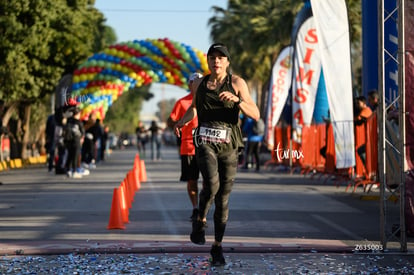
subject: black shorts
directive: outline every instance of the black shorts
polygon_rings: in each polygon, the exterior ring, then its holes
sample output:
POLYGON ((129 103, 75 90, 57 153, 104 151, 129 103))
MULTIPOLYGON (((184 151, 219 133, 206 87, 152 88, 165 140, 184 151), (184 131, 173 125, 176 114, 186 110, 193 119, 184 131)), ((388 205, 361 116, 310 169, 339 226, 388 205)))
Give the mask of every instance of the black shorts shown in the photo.
POLYGON ((199 168, 197 164, 195 155, 181 155, 181 174, 180 181, 197 180, 198 180, 199 176, 199 168))

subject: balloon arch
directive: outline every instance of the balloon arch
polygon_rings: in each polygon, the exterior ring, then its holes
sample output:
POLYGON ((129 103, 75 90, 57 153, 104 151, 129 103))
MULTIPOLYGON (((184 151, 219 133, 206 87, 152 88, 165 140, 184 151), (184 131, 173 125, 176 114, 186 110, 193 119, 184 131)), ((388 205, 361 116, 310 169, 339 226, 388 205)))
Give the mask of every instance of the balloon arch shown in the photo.
POLYGON ((154 82, 159 83, 165 83, 188 89, 187 82, 190 75, 195 72, 208 73, 208 68, 205 53, 182 43, 174 41, 165 38, 163 39, 157 39, 135 40, 131 42, 124 42, 112 45, 100 52, 95 54, 89 58, 74 71, 72 80, 71 99, 77 103, 81 110, 81 118, 86 120, 91 112, 96 112, 99 118, 104 119, 105 114, 114 101, 125 92, 132 88, 150 84, 154 82))

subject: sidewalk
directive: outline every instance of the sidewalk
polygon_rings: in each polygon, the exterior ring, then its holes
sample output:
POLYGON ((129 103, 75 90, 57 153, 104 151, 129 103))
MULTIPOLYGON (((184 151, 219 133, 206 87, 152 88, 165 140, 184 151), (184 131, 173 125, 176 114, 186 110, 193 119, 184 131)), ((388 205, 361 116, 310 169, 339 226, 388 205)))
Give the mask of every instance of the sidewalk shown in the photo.
POLYGON ((188 214, 188 200, 185 193, 185 183, 178 183, 179 161, 175 148, 166 148, 161 162, 146 161, 148 182, 141 184, 142 190, 138 192, 130 214, 130 220, 125 230, 106 230, 113 187, 118 185, 132 165, 135 150, 117 151, 88 176, 80 180, 70 179, 60 175, 48 175, 44 167, 31 168, 1 172, 0 199, 0 274, 220 274, 406 274, 414 274, 413 242, 409 244, 410 253, 399 253, 393 250, 383 252, 371 251, 364 253, 355 250, 357 244, 378 244, 377 233, 365 228, 378 221, 372 215, 377 209, 374 202, 360 201, 333 186, 319 185, 304 178, 277 174, 273 171, 257 173, 240 171, 238 183, 233 195, 231 220, 223 246, 227 264, 223 267, 210 267, 209 255, 213 226, 209 224, 206 245, 196 246, 189 241, 188 231, 191 226, 188 221, 184 222, 188 214), (342 229, 341 219, 347 227, 342 229))

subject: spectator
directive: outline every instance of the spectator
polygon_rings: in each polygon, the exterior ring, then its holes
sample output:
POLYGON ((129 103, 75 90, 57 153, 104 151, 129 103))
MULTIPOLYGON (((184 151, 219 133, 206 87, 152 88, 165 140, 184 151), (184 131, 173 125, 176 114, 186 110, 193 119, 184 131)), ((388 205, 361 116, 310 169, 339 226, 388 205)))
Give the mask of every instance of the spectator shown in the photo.
POLYGON ((250 118, 246 118, 244 122, 242 132, 246 133, 247 139, 247 151, 243 169, 248 169, 250 164, 253 165, 255 162, 256 166, 256 172, 260 171, 260 159, 259 155, 260 153, 260 149, 263 139, 263 133, 255 131, 257 124, 256 126, 256 121, 250 118), (254 160, 253 162, 253 158, 254 156, 254 160))
POLYGON ((368 93, 368 104, 372 111, 376 111, 377 108, 379 104, 379 95, 377 90, 370 90, 368 93))
POLYGON ((76 107, 68 105, 60 108, 55 112, 56 127, 55 132, 55 139, 57 147, 57 160, 55 164, 55 174, 67 174, 67 166, 68 152, 67 148, 65 144, 64 135, 64 127, 66 127, 68 119, 73 116, 73 111, 76 107))
POLYGON ((101 159, 101 151, 104 151, 104 147, 102 144, 102 137, 104 132, 102 124, 100 119, 96 119, 95 124, 96 125, 93 125, 92 129, 94 137, 94 158, 96 161, 98 164, 101 159))
POLYGON ((103 133, 101 139, 101 143, 100 158, 103 162, 105 159, 105 153, 106 155, 109 149, 108 139, 109 137, 109 126, 105 125, 103 129, 103 133))
POLYGON ((89 119, 85 123, 85 138, 82 147, 82 162, 84 167, 91 169, 96 168, 96 157, 97 159, 96 151, 97 153, 96 147, 96 143, 97 139, 101 137, 101 133, 98 131, 102 128, 97 128, 97 124, 99 124, 99 120, 98 120, 95 112, 90 114, 89 119))
MULTIPOLYGON (((367 106, 366 102, 366 98, 363 96, 358 96, 354 101, 355 106, 354 115, 355 116, 354 121, 355 126, 357 126, 364 125, 369 117, 373 114, 372 110, 367 106)), ((366 143, 360 144, 359 145, 358 138, 355 142, 355 146, 357 146, 357 153, 359 156, 361 160, 364 165, 366 164, 366 143)), ((356 131, 358 131, 358 127, 355 127, 356 131)), ((364 131, 362 131, 362 134, 364 134, 364 131)))
POLYGON ((145 158, 146 152, 146 144, 148 140, 147 131, 142 121, 139 121, 138 126, 136 129, 137 148, 139 155, 145 158))
POLYGON ((158 126, 157 121, 153 120, 149 129, 148 130, 150 131, 151 135, 151 159, 155 161, 157 160, 161 160, 161 151, 162 133, 163 129, 162 128, 158 126))
POLYGON ((365 122, 367 118, 369 118, 372 114, 373 113, 371 109, 367 106, 366 102, 366 98, 364 96, 360 96, 355 99, 355 103, 354 107, 355 107, 354 113, 355 119, 355 124, 358 125, 359 125, 365 122))
POLYGON ((46 124, 46 131, 45 129, 46 140, 45 147, 47 155, 48 163, 48 172, 52 172, 54 167, 55 152, 56 146, 55 136, 56 124, 55 114, 52 114, 48 116, 46 124))
POLYGON ((68 119, 67 123, 64 127, 64 140, 68 153, 68 170, 67 175, 71 178, 82 178, 82 173, 81 168, 79 164, 79 158, 81 151, 81 140, 84 136, 85 132, 82 122, 80 120, 80 109, 76 107, 73 112, 73 116, 68 119))

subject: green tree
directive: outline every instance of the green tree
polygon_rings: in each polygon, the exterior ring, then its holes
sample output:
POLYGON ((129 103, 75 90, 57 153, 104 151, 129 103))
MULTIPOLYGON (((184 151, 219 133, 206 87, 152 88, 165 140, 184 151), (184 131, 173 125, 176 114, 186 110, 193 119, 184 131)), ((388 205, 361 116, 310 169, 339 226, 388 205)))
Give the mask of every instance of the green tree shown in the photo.
POLYGON ((162 122, 167 122, 167 120, 177 100, 173 98, 169 99, 165 99, 158 102, 157 105, 159 109, 155 114, 162 122))
POLYGON ((60 77, 66 73, 71 73, 77 65, 95 51, 102 49, 104 42, 103 34, 105 29, 103 25, 104 17, 91 5, 94 1, 82 0, 75 1, 57 0, 44 0, 40 1, 30 0, 21 0, 17 1, 2 1, 0 5, 1 16, 0 23, 0 29, 3 35, 0 44, 0 58, 5 62, 0 69, 1 90, 4 98, 11 100, 20 100, 24 98, 28 100, 35 100, 52 91, 60 77))
POLYGON ((118 39, 116 34, 113 28, 109 26, 105 26, 104 31, 104 42, 105 46, 114 44, 118 39))
POLYGON ((361 43, 362 39, 362 19, 361 15, 362 13, 360 0, 346 0, 347 5, 348 9, 348 13, 350 33, 351 47, 352 70, 353 78, 353 86, 355 91, 361 91, 362 83, 362 73, 361 75, 362 67, 362 47, 361 43))
POLYGON ((19 155, 25 158, 25 150, 29 135, 30 115, 32 106, 37 106, 46 95, 52 93, 61 76, 74 70, 78 64, 92 54, 105 46, 105 35, 104 16, 93 7, 94 0, 17 0, 17 1, 0 1, 0 31, 2 35, 0 42, 0 58, 1 62, 0 69, 0 100, 4 100, 5 110, 1 117, 3 125, 7 125, 10 118, 16 113, 19 122, 14 135, 22 150, 19 155))

